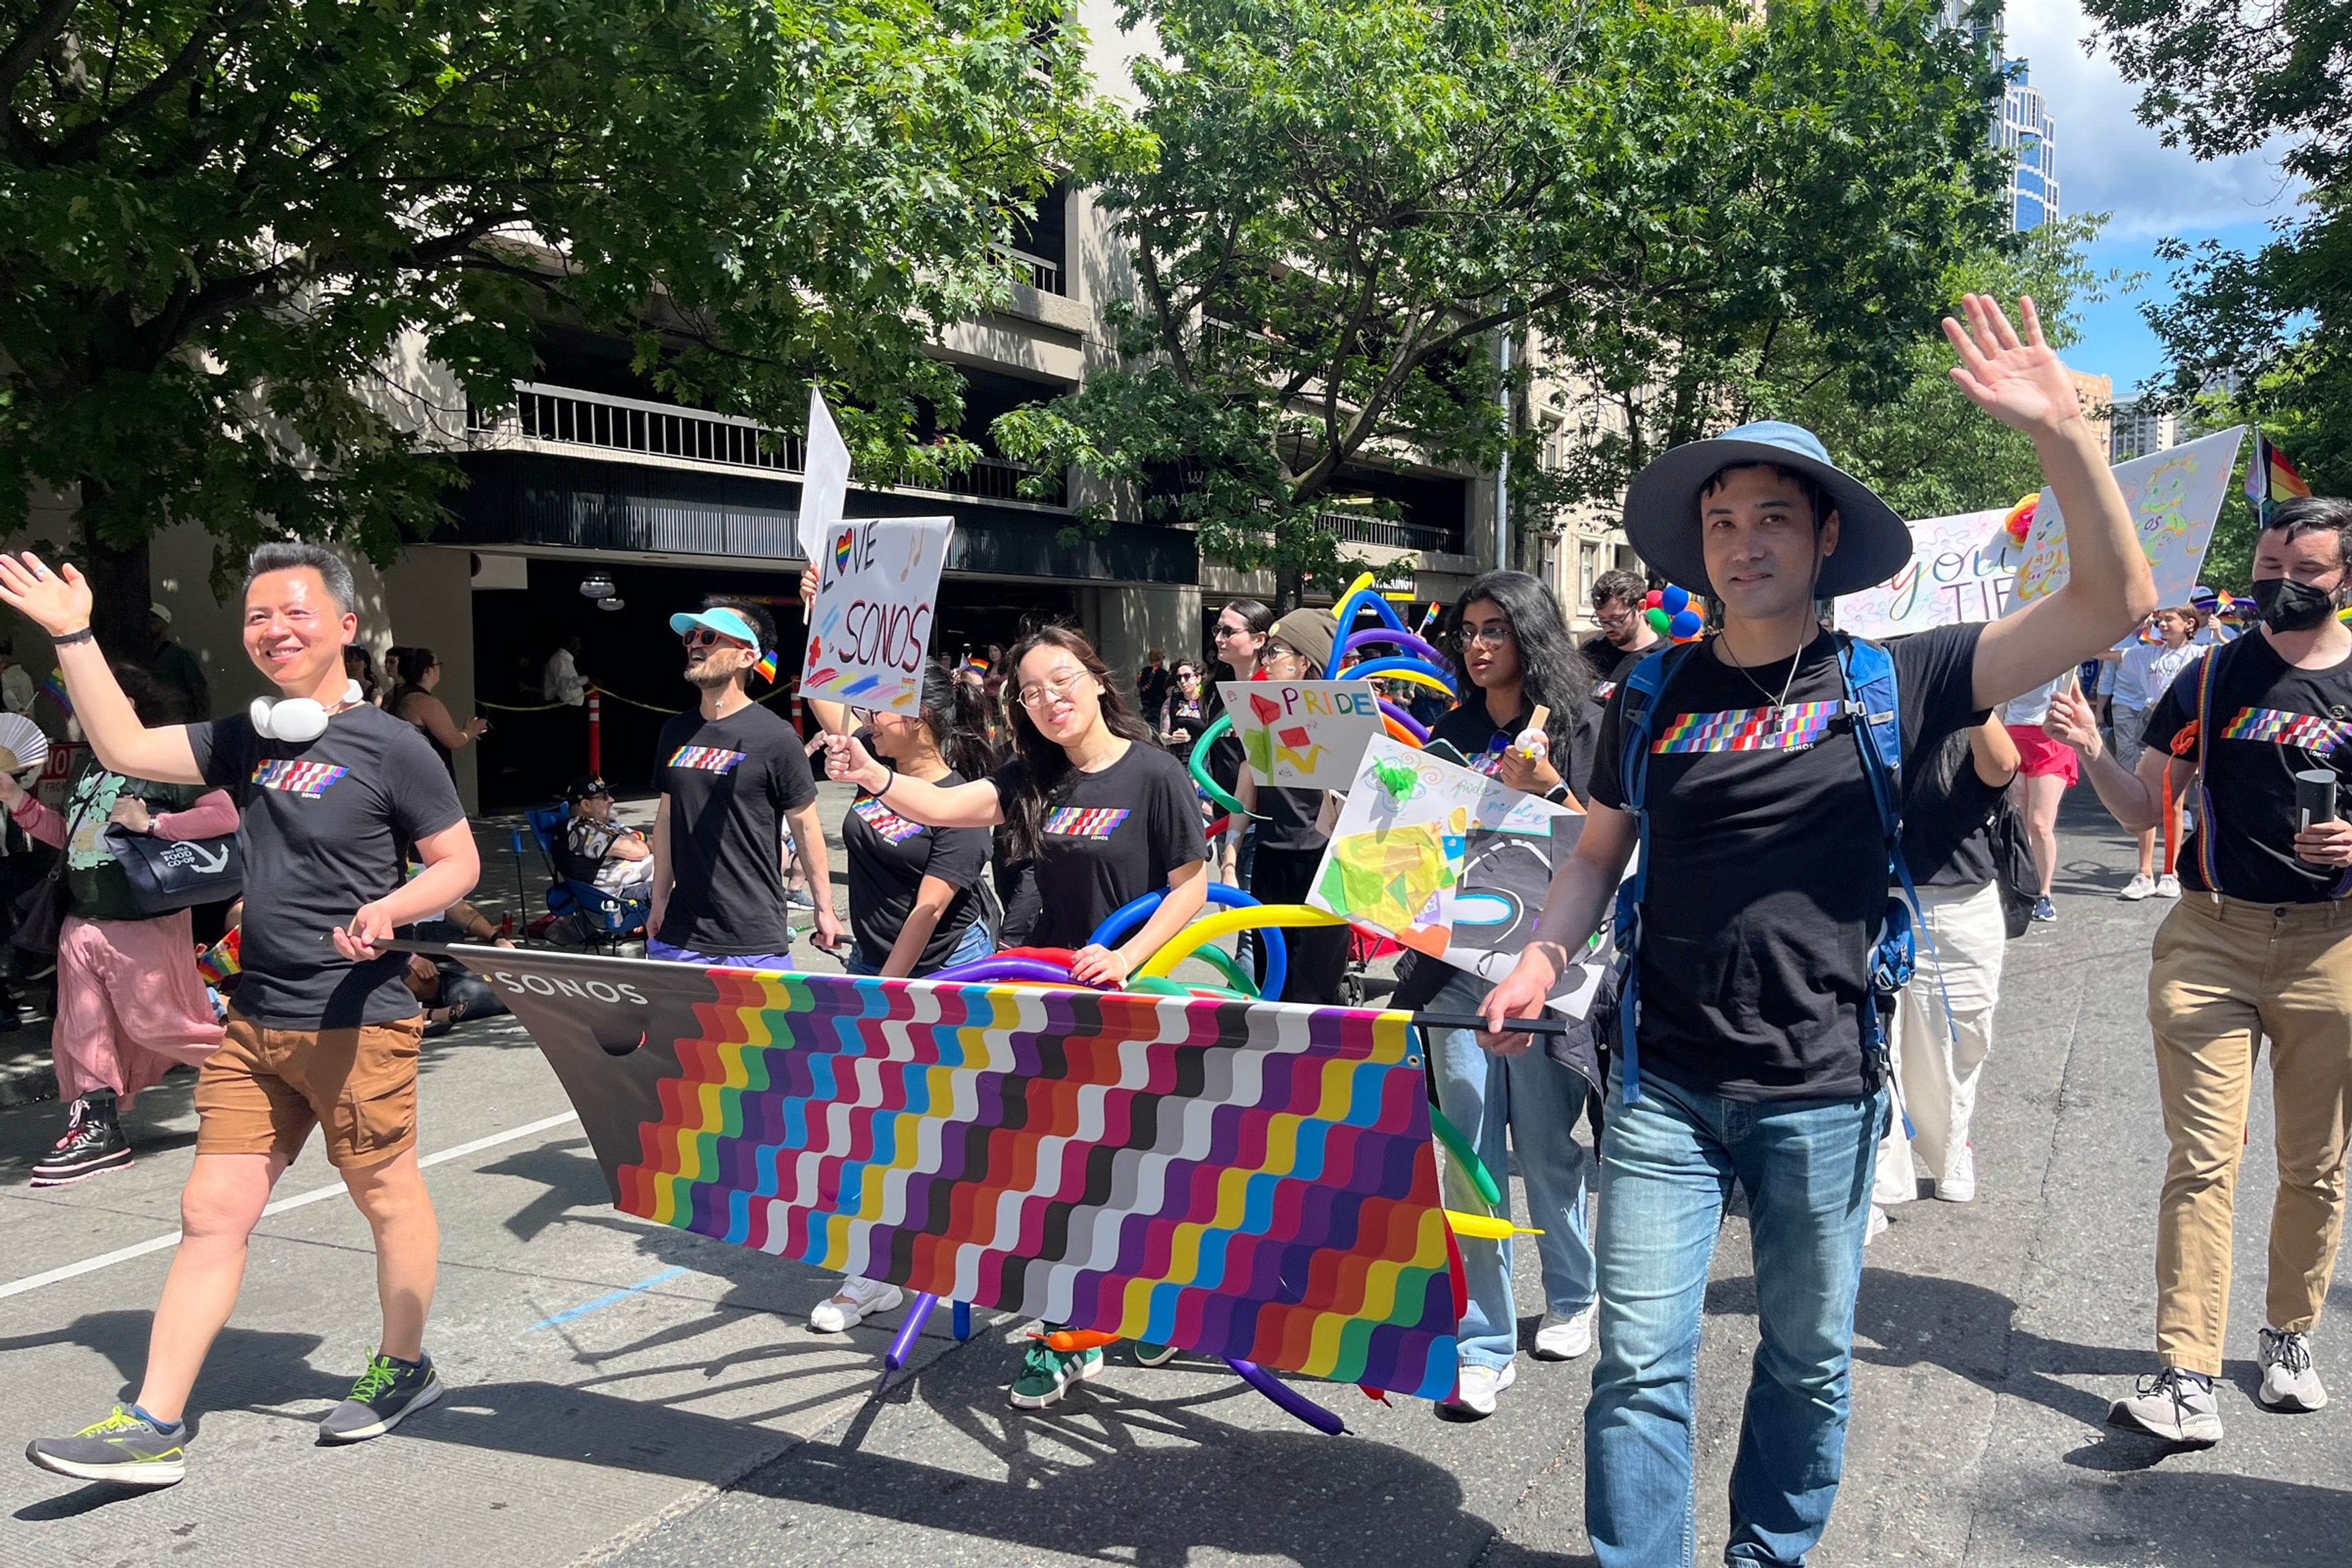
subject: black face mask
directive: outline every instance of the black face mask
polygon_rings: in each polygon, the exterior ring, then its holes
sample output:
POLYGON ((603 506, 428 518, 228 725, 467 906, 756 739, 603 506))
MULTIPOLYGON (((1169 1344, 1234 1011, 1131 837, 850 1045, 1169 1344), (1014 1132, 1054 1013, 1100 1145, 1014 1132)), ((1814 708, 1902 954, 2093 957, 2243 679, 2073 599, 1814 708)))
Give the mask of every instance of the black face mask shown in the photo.
POLYGON ((2251 590, 2264 626, 2282 633, 2309 629, 2322 624, 2335 609, 2334 595, 2330 592, 2284 577, 2253 581, 2251 590))

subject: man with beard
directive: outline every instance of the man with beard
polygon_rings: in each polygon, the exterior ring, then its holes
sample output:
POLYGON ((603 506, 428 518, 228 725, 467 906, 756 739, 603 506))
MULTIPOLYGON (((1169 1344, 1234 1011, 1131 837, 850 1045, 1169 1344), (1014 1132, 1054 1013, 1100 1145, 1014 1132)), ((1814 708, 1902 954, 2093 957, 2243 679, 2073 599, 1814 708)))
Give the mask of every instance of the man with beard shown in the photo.
MULTIPOLYGON (((1643 607, 1647 591, 1641 577, 1630 571, 1612 570, 1599 574, 1591 592, 1592 613, 1601 633, 1582 645, 1581 651, 1595 677, 1578 731, 1580 738, 1596 738, 1602 715, 1620 679, 1664 641, 1648 620, 1643 607)), ((1597 748, 1590 743, 1578 747, 1578 755, 1586 762, 1580 774, 1568 780, 1579 800, 1588 798, 1592 757, 1597 756, 1597 748)))
POLYGON ((653 841, 654 861, 647 957, 711 966, 779 970, 791 969, 783 858, 786 825, 809 887, 816 892, 815 944, 830 952, 840 936, 814 782, 802 742, 784 720, 748 697, 748 682, 775 646, 772 620, 764 607, 746 601, 713 600, 700 612, 673 615, 670 625, 685 639, 686 678, 700 693, 698 708, 664 725, 654 772, 660 796, 653 841))

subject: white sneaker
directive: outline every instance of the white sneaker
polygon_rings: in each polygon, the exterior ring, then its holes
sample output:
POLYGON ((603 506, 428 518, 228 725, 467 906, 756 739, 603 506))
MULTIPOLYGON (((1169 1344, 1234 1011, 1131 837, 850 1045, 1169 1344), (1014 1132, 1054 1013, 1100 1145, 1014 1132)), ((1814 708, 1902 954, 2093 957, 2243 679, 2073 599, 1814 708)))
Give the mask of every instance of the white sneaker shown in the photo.
POLYGON ((2156 879, 2147 873, 2136 873, 2125 886, 2118 896, 2124 901, 2141 901, 2155 893, 2158 886, 2156 879))
POLYGON ((897 1309, 904 1300, 903 1292, 896 1286, 856 1277, 846 1278, 835 1296, 817 1304, 810 1312, 809 1326, 815 1332, 840 1333, 855 1327, 866 1317, 897 1309))
POLYGON ((1868 1246, 1889 1228, 1890 1220, 1884 1208, 1874 1203, 1865 1232, 1864 1246, 1868 1246))
POLYGON ((1556 1362, 1575 1360, 1592 1349, 1595 1307, 1589 1307, 1566 1318, 1549 1312, 1535 1336, 1534 1355, 1540 1360, 1556 1362))
POLYGON ((2142 1379, 2135 1396, 2113 1403, 2107 1423, 2112 1426, 2145 1432, 2181 1447, 2209 1447, 2218 1443, 2223 1435, 2213 1386, 2175 1368, 2166 1367, 2152 1378, 2142 1379))
POLYGON ((2181 896, 2181 887, 2177 875, 2168 873, 2159 878, 2156 885, 2155 895, 2160 898, 2176 899, 2181 896))
POLYGON ((2263 1377, 2257 1397, 2268 1408, 2287 1412, 2308 1412, 2324 1408, 2328 1397, 2313 1364, 2308 1336, 2301 1331, 2278 1331, 2265 1325, 2260 1331, 2260 1362, 2263 1377))
POLYGON ((1439 1403, 1438 1409, 1460 1418, 1483 1418, 1495 1413, 1500 1393, 1513 1384, 1516 1378, 1516 1363, 1508 1363, 1498 1369, 1463 1362, 1457 1368, 1457 1383, 1452 1395, 1439 1403))
POLYGON ((1953 1163, 1951 1173, 1935 1182, 1934 1195, 1938 1200, 1956 1204, 1971 1202, 1976 1195, 1977 1186, 1972 1144, 1964 1145, 1953 1163))

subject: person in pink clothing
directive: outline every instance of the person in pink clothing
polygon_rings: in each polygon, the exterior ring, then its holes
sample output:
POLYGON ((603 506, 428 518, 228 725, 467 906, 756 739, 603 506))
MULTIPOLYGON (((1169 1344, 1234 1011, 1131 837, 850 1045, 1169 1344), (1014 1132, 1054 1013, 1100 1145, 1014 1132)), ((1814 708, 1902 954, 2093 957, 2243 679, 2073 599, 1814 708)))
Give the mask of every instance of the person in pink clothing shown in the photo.
MULTIPOLYGON (((63 1186, 131 1163, 131 1147, 120 1126, 119 1109, 178 1065, 199 1065, 219 1044, 223 1035, 198 973, 189 911, 150 916, 140 910, 106 837, 110 825, 174 841, 214 837, 238 830, 238 807, 226 792, 128 778, 91 762, 75 780, 64 813, 50 809, 7 775, 0 774, 0 804, 30 837, 58 848, 66 858, 58 890, 66 904, 58 946, 58 999, 51 1042, 60 1099, 68 1104, 68 1124, 57 1144, 33 1166, 32 1186, 63 1186)), ((135 669, 119 672, 126 693, 146 720, 154 693, 135 669)))

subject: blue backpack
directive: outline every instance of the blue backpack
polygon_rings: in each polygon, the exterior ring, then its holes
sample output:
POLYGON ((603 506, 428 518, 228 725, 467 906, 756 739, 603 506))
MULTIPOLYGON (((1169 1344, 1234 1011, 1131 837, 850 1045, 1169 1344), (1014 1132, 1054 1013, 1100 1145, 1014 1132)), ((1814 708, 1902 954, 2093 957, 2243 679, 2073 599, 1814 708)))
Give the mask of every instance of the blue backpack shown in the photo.
MULTIPOLYGON (((1902 897, 1891 897, 1871 950, 1871 984, 1874 995, 1892 995, 1910 981, 1916 969, 1915 889, 1900 851, 1901 757, 1900 710, 1894 661, 1881 646, 1836 634, 1845 706, 1880 818, 1888 860, 1890 886, 1900 884, 1902 897)), ((1617 1029, 1625 1103, 1633 1103, 1638 1092, 1639 950, 1642 906, 1651 858, 1651 820, 1645 805, 1646 780, 1660 700, 1671 679, 1701 644, 1691 642, 1647 656, 1627 677, 1621 715, 1621 788, 1625 809, 1636 818, 1639 849, 1635 872, 1618 888, 1615 920, 1621 969, 1617 1029)), ((1886 1076, 1887 1047, 1875 997, 1861 1009, 1864 1055, 1882 1079, 1886 1076)))

